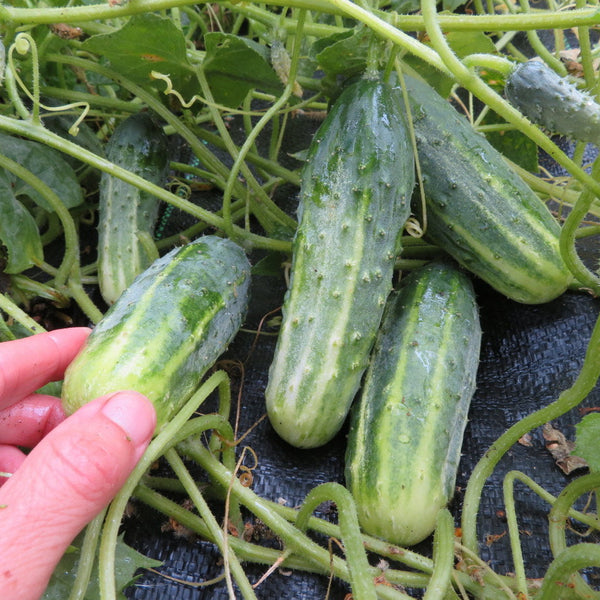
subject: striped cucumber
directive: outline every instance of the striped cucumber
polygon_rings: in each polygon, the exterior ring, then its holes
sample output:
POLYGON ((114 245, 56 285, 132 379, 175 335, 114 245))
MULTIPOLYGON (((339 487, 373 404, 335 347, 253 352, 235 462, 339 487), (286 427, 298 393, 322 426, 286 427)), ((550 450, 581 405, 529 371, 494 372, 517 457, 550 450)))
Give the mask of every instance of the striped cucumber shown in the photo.
MULTIPOLYGON (((160 201, 155 197, 122 180, 107 173, 103 173, 99 183, 98 264, 99 291, 107 304, 111 305, 142 271, 149 266, 155 257, 149 253, 142 238, 152 236, 157 218, 160 201)), ((127 117, 115 130, 106 147, 106 159, 157 185, 164 185, 168 166, 167 137, 148 112, 140 112, 127 117)))
POLYGON ((402 228, 410 213, 410 197, 414 184, 414 161, 402 109, 392 88, 380 81, 363 78, 347 87, 334 104, 310 145, 302 177, 298 227, 294 240, 290 284, 283 304, 283 319, 266 390, 267 411, 274 429, 291 445, 306 448, 317 447, 329 441, 341 427, 360 383, 392 283, 393 268, 402 228))
POLYGON ((505 93, 509 101, 534 123, 546 128, 552 132, 570 137, 581 141, 600 144, 600 105, 589 95, 580 89, 567 78, 560 76, 545 63, 539 60, 530 60, 516 66, 507 79, 505 93))
MULTIPOLYGON (((522 303, 535 304, 547 302, 562 294, 573 278, 561 257, 559 246, 560 226, 543 202, 508 165, 500 153, 481 135, 444 99, 428 85, 410 77, 405 77, 412 114, 426 200, 427 227, 425 237, 449 253, 461 264, 507 297, 522 303)), ((421 214, 421 198, 415 193, 413 203, 414 213, 421 214)))
POLYGON ((431 262, 400 281, 399 289, 390 295, 359 400, 352 410, 346 457, 346 483, 356 502, 361 525, 365 532, 401 545, 413 545, 423 540, 434 530, 437 512, 447 505, 453 494, 467 414, 474 391, 479 357, 481 333, 478 310, 470 277, 451 262, 431 262))
POLYGON ((134 280, 95 327, 82 350, 66 371, 62 394, 63 406, 68 414, 98 396, 125 389, 135 390, 148 396, 156 408, 158 430, 176 412, 195 390, 204 374, 224 351, 241 326, 247 309, 250 279, 250 265, 243 250, 231 241, 213 236, 204 236, 193 242, 175 249, 156 261, 134 280))

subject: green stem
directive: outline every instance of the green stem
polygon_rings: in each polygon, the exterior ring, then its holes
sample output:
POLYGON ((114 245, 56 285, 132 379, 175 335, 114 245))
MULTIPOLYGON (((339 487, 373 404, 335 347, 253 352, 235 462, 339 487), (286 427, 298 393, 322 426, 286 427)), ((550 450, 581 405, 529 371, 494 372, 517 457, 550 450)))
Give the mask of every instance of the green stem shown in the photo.
POLYGON ((226 539, 223 530, 218 523, 188 470, 174 448, 170 448, 165 454, 165 458, 181 482, 198 511, 209 531, 211 538, 220 550, 225 562, 225 572, 228 590, 231 598, 236 597, 230 577, 230 570, 244 598, 249 599, 256 599, 256 595, 237 557, 226 539))
MULTIPOLYGON (((151 12, 168 8, 196 5, 198 0, 145 0, 141 2, 129 2, 113 6, 105 2, 87 6, 31 8, 23 8, 0 5, 0 22, 9 23, 13 26, 40 24, 50 24, 60 22, 75 25, 96 21, 116 19, 146 12, 151 12)), ((446 31, 522 31, 552 29, 568 29, 581 26, 593 26, 598 24, 598 12, 596 7, 590 7, 585 9, 540 11, 525 15, 520 14, 468 15, 451 14, 439 15, 440 26, 446 31)), ((317 13, 342 15, 346 12, 333 3, 322 0, 270 0, 264 5, 303 9, 317 13)), ((389 19, 392 25, 406 31, 424 31, 426 27, 423 17, 419 15, 392 14, 379 11, 382 17, 389 19)), ((237 7, 228 2, 223 2, 224 6, 237 7)))
MULTIPOLYGON (((44 143, 61 151, 77 158, 95 167, 139 188, 209 224, 219 229, 223 229, 223 218, 188 201, 105 159, 47 130, 32 125, 28 123, 0 115, 0 129, 44 143)), ((289 253, 290 247, 290 241, 276 240, 248 232, 236 226, 235 232, 238 236, 251 246, 289 253)))
MULTIPOLYGON (((184 139, 201 162, 218 175, 221 180, 227 180, 229 168, 216 157, 181 120, 151 94, 118 73, 89 60, 57 54, 52 54, 46 58, 56 62, 69 64, 95 72, 111 79, 128 90, 155 112, 184 139)), ((254 190, 259 194, 263 194, 260 201, 266 216, 276 221, 280 221, 291 230, 295 229, 296 223, 275 205, 271 200, 262 190, 250 171, 245 168, 244 173, 250 183, 254 184, 254 190)), ((249 244, 259 247, 269 248, 275 245, 289 245, 285 242, 277 241, 250 233, 241 228, 234 228, 235 235, 243 239, 249 244)), ((197 217, 222 230, 225 222, 223 218, 216 218, 214 214, 188 202, 178 199, 185 204, 177 207, 195 216, 202 212, 205 217, 197 217)), ((235 156, 236 149, 224 124, 219 130, 232 156, 235 156)), ((236 180, 236 197, 244 198, 247 190, 236 180)), ((217 126, 222 120, 218 112, 215 108, 211 107, 217 126)), ((205 95, 211 96, 207 84, 204 89, 205 95)), ((173 203, 173 199, 169 200, 165 197, 161 197, 167 202, 173 203)), ((199 79, 203 81, 203 76, 199 74, 199 79)), ((208 99, 212 103, 212 96, 208 99)))
MULTIPOLYGON (((578 281, 582 284, 589 287, 593 291, 595 295, 600 295, 600 278, 588 269, 578 255, 575 244, 578 229, 581 223, 588 213, 596 195, 586 187, 579 196, 575 204, 569 213, 562 227, 559 242, 561 254, 565 262, 578 281)), ((592 168, 591 176, 597 180, 600 176, 600 159, 596 159, 592 168)))
MULTIPOLYGON (((600 473, 588 473, 569 483, 558 496, 549 514, 549 537, 550 547, 554 557, 558 559, 567 547, 565 532, 566 525, 572 505, 583 495, 600 487, 600 473)), ((570 583, 581 597, 598 598, 599 594, 590 588, 580 575, 576 573, 570 583)))
MULTIPOLYGON (((348 581, 350 576, 347 566, 338 556, 331 556, 328 551, 314 542, 283 518, 273 511, 265 501, 248 488, 243 486, 223 464, 219 463, 197 440, 187 440, 179 445, 179 450, 194 460, 208 472, 212 479, 219 483, 225 489, 231 488, 232 493, 250 510, 257 516, 274 532, 281 537, 284 543, 298 555, 304 558, 316 568, 320 565, 330 564, 334 575, 348 581)), ((402 600, 409 600, 410 596, 386 586, 378 586, 377 590, 379 597, 402 600)))
POLYGON ((600 317, 596 322, 587 347, 582 367, 573 385, 559 395, 558 399, 545 407, 525 417, 513 425, 503 434, 496 441, 486 452, 474 468, 468 482, 463 502, 462 517, 462 526, 463 544, 474 553, 478 551, 477 533, 477 515, 482 491, 486 481, 503 455, 524 435, 533 429, 553 420, 575 407, 586 397, 593 388, 600 375, 600 362, 597 358, 600 354, 600 317))
POLYGON ((0 310, 5 312, 9 316, 33 334, 41 333, 46 331, 42 326, 33 319, 4 294, 0 293, 0 310))
POLYGON ((96 324, 102 319, 103 315, 102 311, 98 308, 84 290, 81 280, 81 272, 77 263, 73 267, 68 280, 68 289, 71 296, 86 315, 92 322, 96 324))
POLYGON ((331 500, 335 501, 339 517, 339 525, 352 588, 352 595, 355 600, 375 600, 377 596, 373 580, 369 573, 370 567, 362 541, 355 502, 349 491, 338 483, 328 482, 311 489, 305 498, 296 518, 296 526, 302 533, 306 530, 309 516, 321 503, 331 500))
POLYGON ((451 588, 451 583, 453 567, 454 547, 454 519, 450 512, 446 509, 441 509, 438 514, 436 521, 436 528, 434 533, 433 556, 434 568, 432 572, 430 581, 422 600, 445 600, 451 588))
POLYGON ((160 432, 150 444, 124 485, 110 505, 108 510, 100 544, 99 555, 99 583, 102 600, 116 600, 115 571, 115 552, 121 520, 128 501, 135 488, 144 474, 157 459, 172 445, 172 441, 181 429, 202 403, 216 388, 222 386, 229 377, 222 371, 217 371, 207 379, 169 423, 160 432))
MULTIPOLYGON (((238 161, 239 152, 231 137, 222 117, 215 105, 211 90, 203 70, 200 68, 195 72, 203 94, 207 100, 208 108, 213 118, 214 123, 228 151, 246 179, 251 189, 256 195, 253 204, 253 209, 260 223, 270 235, 278 231, 285 232, 286 236, 291 236, 296 227, 296 221, 275 205, 271 199, 262 188, 251 170, 242 159, 238 161)), ((223 226, 225 231, 229 230, 234 237, 238 236, 237 230, 227 221, 227 208, 223 206, 223 226)), ((231 183, 228 175, 227 182, 231 183)), ((235 179, 231 184, 235 183, 235 179)))
MULTIPOLYGON (((549 51, 540 39, 536 30, 529 30, 526 32, 529 43, 538 56, 539 56, 558 73, 562 76, 566 76, 567 72, 564 64, 549 51)), ((528 16, 530 15, 530 8, 528 0, 520 0, 520 3, 523 13, 528 16)))
MULTIPOLYGON (((555 600, 563 597, 563 591, 569 590, 568 580, 571 575, 582 568, 600 567, 600 548, 597 544, 591 543, 582 543, 570 547, 566 549, 552 561, 543 579, 541 588, 536 596, 536 600, 555 600)), ((596 599, 598 595, 596 592, 592 597, 596 599)))
POLYGON ((523 559, 522 550, 519 539, 519 530, 514 498, 514 481, 521 475, 516 471, 511 471, 505 477, 503 483, 503 491, 506 517, 513 562, 515 573, 515 579, 517 583, 517 588, 524 600, 528 600, 528 589, 523 559))
POLYGON ((106 512, 105 508, 101 513, 94 518, 87 526, 85 532, 82 545, 80 551, 80 557, 75 578, 68 600, 83 600, 86 595, 93 568, 101 530, 106 512))
MULTIPOLYGON (((234 235, 231 217, 231 198, 234 184, 238 176, 239 171, 244 167, 246 156, 254 145, 259 134, 278 112, 286 104, 293 93, 299 61, 305 16, 305 11, 301 11, 298 20, 298 27, 294 40, 294 46, 289 75, 289 81, 280 97, 265 113, 256 124, 237 153, 227 181, 223 196, 223 216, 226 226, 226 233, 230 238, 234 235)), ((288 221, 282 223, 294 229, 296 224, 292 219, 292 223, 288 221)))

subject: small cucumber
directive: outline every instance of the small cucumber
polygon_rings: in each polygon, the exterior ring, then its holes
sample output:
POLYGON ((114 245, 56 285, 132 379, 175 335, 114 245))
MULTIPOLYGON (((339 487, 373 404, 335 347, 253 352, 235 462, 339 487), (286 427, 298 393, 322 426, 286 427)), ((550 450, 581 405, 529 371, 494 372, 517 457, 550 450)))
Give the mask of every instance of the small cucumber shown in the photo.
POLYGON ((346 483, 356 502, 361 525, 365 532, 400 545, 413 545, 423 540, 434 530, 437 512, 447 504, 453 493, 469 406, 474 392, 479 357, 481 333, 478 310, 470 277, 451 263, 432 262, 402 279, 398 290, 390 295, 359 400, 352 408, 346 458, 346 483))
POLYGON ((308 448, 320 446, 330 440, 341 427, 360 383, 392 283, 393 269, 401 232, 410 212, 410 197, 414 184, 414 160, 402 109, 392 88, 379 81, 361 78, 345 89, 335 103, 311 143, 302 177, 298 227, 294 240, 290 284, 283 304, 283 319, 266 390, 267 411, 272 425, 282 438, 294 446, 308 448))
MULTIPOLYGON (((141 238, 152 234, 156 223, 160 203, 159 199, 114 176, 103 173, 99 183, 98 264, 99 291, 107 304, 111 305, 142 271, 149 266, 155 257, 149 254, 141 238)), ((164 185, 168 166, 168 140, 162 129, 147 112, 140 112, 126 118, 115 130, 106 147, 106 159, 158 185, 164 185)))
MULTIPOLYGON (((442 248, 465 267, 507 297, 522 303, 535 304, 550 301, 564 292, 572 280, 572 275, 562 259, 559 246, 560 226, 544 203, 509 166, 500 153, 481 135, 443 98, 431 86, 407 75, 405 79, 411 109, 426 202, 427 224, 425 238, 442 248)), ((422 212, 420 194, 414 194, 413 209, 419 216, 422 212)))
POLYGON ((585 142, 600 144, 600 105, 590 96, 566 78, 559 75, 545 63, 539 60, 530 60, 516 66, 506 81, 505 94, 509 101, 534 123, 546 128, 552 132, 585 142))
POLYGON ((84 347, 65 372, 61 402, 68 415, 92 399, 111 392, 128 389, 145 394, 153 403, 157 412, 157 431, 177 411, 195 390, 203 376, 225 350, 241 326, 247 309, 250 279, 250 265, 243 250, 231 241, 213 236, 204 236, 189 244, 175 249, 157 260, 134 280, 94 328, 84 347))

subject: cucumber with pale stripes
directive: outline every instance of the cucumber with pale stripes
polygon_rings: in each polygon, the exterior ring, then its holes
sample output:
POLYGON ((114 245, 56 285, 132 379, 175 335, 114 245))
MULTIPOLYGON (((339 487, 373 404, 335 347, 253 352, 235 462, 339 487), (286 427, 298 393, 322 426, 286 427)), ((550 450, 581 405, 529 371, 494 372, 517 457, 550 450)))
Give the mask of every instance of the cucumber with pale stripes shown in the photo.
MULTIPOLYGON (((507 297, 522 303, 535 304, 550 301, 564 292, 573 279, 561 256, 559 246, 560 226, 545 204, 509 166, 500 153, 481 135, 476 132, 469 122, 430 86, 414 78, 405 76, 411 109, 426 202, 426 224, 425 238, 442 248, 468 269, 507 297)), ((415 193, 413 203, 414 213, 421 215, 421 197, 415 193)))
MULTIPOLYGON (((98 282, 100 293, 108 305, 112 304, 140 273, 151 264, 155 257, 144 243, 144 236, 151 242, 157 218, 160 202, 158 198, 104 171, 99 182, 98 229, 98 282)), ((168 164, 168 140, 162 129, 148 112, 141 112, 129 116, 117 126, 106 147, 106 159, 157 185, 163 185, 166 179, 168 164)))
POLYGON ((249 299, 250 264, 243 250, 232 241, 214 236, 204 236, 184 246, 176 248, 157 260, 133 281, 93 329, 84 347, 66 371, 62 391, 63 406, 68 414, 98 396, 121 390, 134 390, 144 394, 153 402, 157 413, 157 431, 180 408, 195 390, 203 376, 225 350, 242 325, 249 299))
POLYGON ((576 86, 574 80, 561 76, 545 63, 540 60, 531 60, 517 65, 508 77, 505 88, 505 94, 509 101, 534 123, 546 128, 551 132, 589 143, 600 144, 600 105, 585 91, 576 86))
POLYGON ((298 228, 294 239, 290 283, 283 305, 283 318, 266 390, 267 412, 273 427, 285 441, 297 447, 310 448, 325 444, 340 430, 360 383, 392 283, 394 260, 399 250, 400 234, 410 213, 410 197, 414 184, 414 159, 408 136, 403 109, 392 88, 378 80, 362 78, 348 86, 333 105, 310 145, 302 177, 298 228))
POLYGON ((480 349, 481 331, 477 304, 470 277, 453 263, 436 261, 414 271, 400 282, 399 289, 390 295, 360 397, 352 410, 346 457, 346 483, 355 500, 361 525, 365 532, 400 545, 413 545, 423 540, 434 530, 437 512, 447 505, 453 494, 469 406, 474 393, 480 349))

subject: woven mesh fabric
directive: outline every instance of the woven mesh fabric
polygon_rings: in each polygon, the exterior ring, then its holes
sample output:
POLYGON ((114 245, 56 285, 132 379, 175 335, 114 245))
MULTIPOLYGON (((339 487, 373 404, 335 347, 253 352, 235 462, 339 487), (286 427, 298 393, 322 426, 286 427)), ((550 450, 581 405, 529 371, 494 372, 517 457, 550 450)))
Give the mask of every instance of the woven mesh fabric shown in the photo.
MULTIPOLYGON (((589 336, 598 314, 599 302, 584 294, 568 292, 553 302, 539 306, 520 305, 499 295, 482 282, 476 281, 483 333, 477 390, 472 402, 457 482, 457 492, 451 508, 458 525, 463 489, 475 464, 500 434, 519 419, 556 399, 561 391, 570 386, 580 369, 589 336)), ((224 582, 203 588, 173 581, 199 582, 217 577, 222 571, 219 555, 210 544, 197 539, 183 539, 161 529, 166 519, 140 504, 124 526, 127 542, 144 554, 163 561, 162 576, 148 572, 141 573, 136 585, 127 589, 126 596, 132 600, 196 600, 228 598, 224 582)), ((326 446, 312 451, 292 448, 279 439, 265 418, 244 441, 257 453, 259 463, 254 473, 253 489, 261 496, 276 501, 283 499, 290 507, 300 504, 308 491, 317 484, 329 481, 343 482, 345 430, 326 446)), ((560 470, 547 450, 541 430, 534 430, 529 445, 516 444, 502 460, 485 487, 481 503, 478 528, 482 557, 499 573, 513 572, 513 568, 503 510, 502 481, 505 474, 514 469, 524 472, 555 495, 572 479, 560 470)), ((275 342, 275 336, 257 336, 241 331, 227 353, 227 358, 244 363, 239 431, 244 432, 264 415, 264 391, 275 342)), ((542 577, 551 559, 547 535, 547 505, 524 486, 517 484, 515 491, 527 576, 542 577)), ((265 600, 294 598, 321 599, 327 596, 328 578, 303 573, 275 572, 257 590, 258 597, 265 600)), ((263 316, 281 306, 285 287, 283 278, 258 276, 253 280, 251 305, 245 326, 249 330, 257 329, 263 316)), ((299 119, 291 125, 291 140, 285 151, 292 153, 306 148, 315 123, 307 125, 299 119)), ((552 423, 570 439, 574 439, 574 426, 582 416, 575 410, 552 423)), ((349 590, 345 584, 334 580, 328 598, 342 600, 349 590)), ((295 206, 295 190, 282 189, 279 198, 289 206, 295 206)), ((257 580, 267 567, 246 565, 251 581, 257 580)), ((585 402, 586 406, 600 405, 600 389, 596 389, 585 402)), ((175 230, 181 227, 184 215, 172 214, 170 224, 175 230)), ((211 192, 193 197, 195 201, 207 203, 216 201, 211 192)), ((430 542, 425 542, 416 549, 430 554, 430 542)), ((232 372, 235 390, 240 384, 238 372, 232 372)), ((583 253, 593 257, 597 250, 590 245, 583 253)), ((336 518, 325 507, 321 516, 336 518)))

